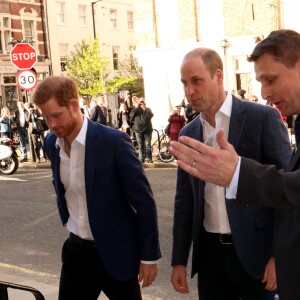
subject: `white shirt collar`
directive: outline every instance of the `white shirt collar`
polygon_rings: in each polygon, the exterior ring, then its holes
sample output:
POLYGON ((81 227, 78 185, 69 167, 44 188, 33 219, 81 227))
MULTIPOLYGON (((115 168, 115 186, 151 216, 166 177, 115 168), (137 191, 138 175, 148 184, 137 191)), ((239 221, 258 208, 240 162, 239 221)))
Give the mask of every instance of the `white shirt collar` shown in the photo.
MULTIPOLYGON (((216 115, 219 115, 221 113, 229 117, 231 117, 232 105, 232 94, 228 93, 227 93, 226 97, 220 109, 217 113, 216 115)), ((203 126, 203 122, 205 121, 205 118, 202 112, 201 111, 200 116, 201 123, 203 126)))

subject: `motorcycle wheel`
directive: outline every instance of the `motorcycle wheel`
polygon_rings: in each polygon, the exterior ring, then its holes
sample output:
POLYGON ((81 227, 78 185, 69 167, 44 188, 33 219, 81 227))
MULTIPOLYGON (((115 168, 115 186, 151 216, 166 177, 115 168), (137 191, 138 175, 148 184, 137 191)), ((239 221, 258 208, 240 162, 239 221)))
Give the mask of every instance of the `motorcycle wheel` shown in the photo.
POLYGON ((19 164, 19 161, 15 153, 12 153, 11 157, 5 159, 1 159, 0 162, 0 173, 4 174, 5 175, 10 175, 16 172, 18 168, 19 164))

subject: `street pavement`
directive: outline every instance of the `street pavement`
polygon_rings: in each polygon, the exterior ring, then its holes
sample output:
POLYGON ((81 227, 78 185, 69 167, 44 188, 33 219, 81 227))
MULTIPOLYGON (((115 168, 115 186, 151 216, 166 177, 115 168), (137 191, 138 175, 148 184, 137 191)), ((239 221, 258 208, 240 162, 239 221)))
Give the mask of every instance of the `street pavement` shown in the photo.
MULTIPOLYGON (((143 163, 143 167, 146 169, 147 168, 177 168, 177 166, 176 162, 173 161, 168 163, 165 163, 156 158, 153 158, 153 163, 143 163)), ((41 162, 37 164, 36 163, 31 161, 30 156, 29 154, 28 157, 28 162, 21 163, 19 164, 19 168, 50 168, 50 162, 46 162, 41 159, 41 162)))
MULTIPOLYGON (((57 300, 58 296, 58 292, 59 278, 52 278, 48 283, 42 282, 39 278, 44 274, 37 274, 36 279, 33 279, 35 276, 31 273, 30 279, 26 278, 26 274, 29 270, 16 267, 14 270, 10 265, 0 264, 0 280, 4 282, 15 283, 26 286, 32 287, 40 291, 44 296, 46 300, 57 300)), ((35 299, 33 295, 29 292, 9 288, 8 291, 9 299, 14 300, 31 300, 35 299)), ((164 163, 160 161, 155 158, 152 163, 143 163, 144 168, 177 168, 176 162, 164 163)), ((19 168, 31 169, 50 168, 50 162, 43 161, 37 164, 31 161, 29 155, 29 161, 24 163, 20 163, 19 168)), ((144 294, 143 297, 144 300, 163 300, 160 298, 154 298, 144 294)), ((108 298, 103 294, 97 299, 102 300, 107 300, 108 298)))

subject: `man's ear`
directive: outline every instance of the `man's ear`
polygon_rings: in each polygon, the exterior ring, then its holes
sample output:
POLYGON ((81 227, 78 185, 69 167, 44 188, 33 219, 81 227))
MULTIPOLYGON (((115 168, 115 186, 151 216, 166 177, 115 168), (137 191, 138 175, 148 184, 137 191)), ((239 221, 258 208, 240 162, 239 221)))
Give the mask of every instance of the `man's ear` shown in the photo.
POLYGON ((71 99, 70 102, 70 108, 73 112, 77 112, 78 111, 80 107, 78 99, 71 99))
POLYGON ((222 70, 218 69, 217 69, 215 73, 216 79, 217 77, 217 82, 218 84, 222 84, 223 82, 223 74, 222 70))

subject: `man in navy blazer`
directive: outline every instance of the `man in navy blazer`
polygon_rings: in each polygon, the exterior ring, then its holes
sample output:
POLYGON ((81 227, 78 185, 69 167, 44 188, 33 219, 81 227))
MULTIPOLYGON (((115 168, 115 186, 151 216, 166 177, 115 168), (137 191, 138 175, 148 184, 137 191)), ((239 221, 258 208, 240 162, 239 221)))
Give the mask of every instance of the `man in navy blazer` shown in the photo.
POLYGON ((52 132, 48 134, 45 143, 47 154, 50 160, 53 174, 53 182, 57 196, 57 203, 62 223, 70 232, 70 236, 64 244, 62 251, 62 266, 59 295, 59 299, 63 300, 86 299, 97 299, 102 290, 111 299, 142 299, 139 282, 143 281, 143 286, 148 286, 154 281, 157 274, 157 260, 161 257, 158 238, 157 212, 151 189, 140 162, 137 158, 128 135, 120 131, 97 124, 89 120, 81 113, 78 98, 78 88, 76 83, 68 77, 50 76, 40 83, 34 94, 34 102, 41 110, 52 132))
MULTIPOLYGON (((225 200, 225 188, 202 181, 178 167, 174 214, 172 266, 172 282, 176 291, 183 293, 188 293, 188 286, 186 278, 186 270, 191 244, 193 244, 192 267, 192 277, 198 272, 198 291, 200 300, 231 299, 229 300, 274 299, 274 291, 276 287, 275 264, 273 256, 273 210, 267 208, 255 207, 250 208, 236 207, 233 202, 225 200)), ((287 168, 292 152, 288 137, 287 131, 278 112, 271 107, 265 106, 247 101, 243 101, 225 92, 223 84, 223 68, 221 58, 214 50, 203 48, 198 48, 185 55, 181 68, 181 77, 187 99, 195 111, 200 112, 200 116, 195 119, 181 130, 181 135, 188 136, 214 147, 218 147, 215 134, 220 128, 224 128, 225 134, 240 155, 254 159, 262 163, 270 163, 275 164, 282 168, 287 168)))

